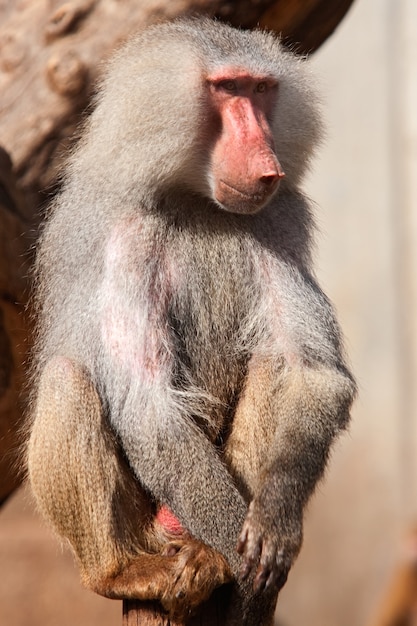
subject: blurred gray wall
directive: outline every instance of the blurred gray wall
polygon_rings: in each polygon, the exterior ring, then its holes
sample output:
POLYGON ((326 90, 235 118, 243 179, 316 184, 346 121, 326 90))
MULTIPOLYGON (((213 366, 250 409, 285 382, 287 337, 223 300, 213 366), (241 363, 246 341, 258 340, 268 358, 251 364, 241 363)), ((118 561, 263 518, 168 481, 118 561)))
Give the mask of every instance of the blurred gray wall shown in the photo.
POLYGON ((360 395, 354 409, 351 432, 338 443, 328 475, 311 504, 307 518, 304 549, 282 593, 277 614, 285 626, 352 626, 368 624, 400 553, 401 540, 407 527, 417 520, 417 2, 413 0, 357 0, 335 34, 310 61, 320 81, 328 126, 328 138, 305 189, 317 204, 319 280, 336 305, 345 334, 351 363, 360 385, 360 395))

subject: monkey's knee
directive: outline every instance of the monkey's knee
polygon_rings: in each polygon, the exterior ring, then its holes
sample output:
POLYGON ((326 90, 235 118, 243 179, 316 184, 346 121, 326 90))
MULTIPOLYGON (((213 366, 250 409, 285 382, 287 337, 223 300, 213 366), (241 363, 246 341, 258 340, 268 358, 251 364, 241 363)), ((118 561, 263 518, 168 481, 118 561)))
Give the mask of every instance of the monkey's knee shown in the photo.
POLYGON ((106 567, 117 559, 117 552, 111 529, 114 525, 114 501, 123 490, 124 480, 113 435, 104 423, 100 399, 93 384, 81 366, 67 358, 57 357, 48 362, 40 377, 37 397, 34 409, 34 420, 28 444, 27 457, 29 479, 39 508, 60 534, 69 539, 81 563, 92 568, 106 567))
POLYGON ((57 356, 49 361, 40 375, 37 396, 35 406, 34 431, 38 423, 49 424, 56 427, 64 421, 69 427, 79 419, 83 420, 87 414, 90 418, 94 415, 97 419, 101 417, 101 403, 97 392, 86 370, 76 362, 66 357, 57 356))
POLYGON ((27 447, 27 460, 29 476, 36 495, 39 487, 40 494, 53 488, 53 484, 62 473, 68 473, 73 463, 75 472, 80 468, 76 458, 80 452, 80 442, 83 434, 101 419, 101 407, 98 395, 87 375, 79 365, 64 357, 56 357, 48 362, 40 376, 33 415, 33 421, 27 447))

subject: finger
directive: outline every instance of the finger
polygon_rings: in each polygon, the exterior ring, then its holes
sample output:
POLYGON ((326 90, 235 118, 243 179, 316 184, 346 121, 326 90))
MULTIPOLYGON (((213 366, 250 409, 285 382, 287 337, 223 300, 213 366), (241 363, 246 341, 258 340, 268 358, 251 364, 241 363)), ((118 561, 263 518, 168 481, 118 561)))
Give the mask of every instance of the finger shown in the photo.
POLYGON ((238 554, 242 554, 244 553, 248 538, 248 528, 244 526, 242 531, 238 539, 237 550, 238 554))
POLYGON ((278 575, 276 583, 277 589, 280 590, 285 584, 287 580, 289 571, 287 568, 284 570, 278 575))
POLYGON ((265 589, 267 581, 269 578, 271 572, 267 569, 264 567, 259 567, 255 578, 253 587, 255 592, 257 593, 261 592, 265 589))
POLYGON ((253 565, 252 561, 248 559, 246 559, 243 563, 240 570, 240 577, 243 581, 247 579, 252 569, 253 565))
POLYGON ((242 580, 246 580, 255 565, 259 560, 260 555, 261 551, 261 543, 259 539, 258 542, 254 543, 250 547, 246 542, 246 550, 245 557, 243 561, 240 573, 242 580))

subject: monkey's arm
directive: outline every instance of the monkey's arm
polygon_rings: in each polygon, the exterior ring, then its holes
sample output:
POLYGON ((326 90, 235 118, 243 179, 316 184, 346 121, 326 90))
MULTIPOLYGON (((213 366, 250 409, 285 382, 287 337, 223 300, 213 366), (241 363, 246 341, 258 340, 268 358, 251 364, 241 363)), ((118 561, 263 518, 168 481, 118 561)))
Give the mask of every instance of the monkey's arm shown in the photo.
POLYGON ((159 385, 155 383, 130 395, 124 406, 122 415, 112 420, 131 466, 139 480, 157 501, 168 505, 184 526, 195 536, 224 554, 235 572, 239 569, 240 558, 236 551, 238 536, 248 508, 213 445, 187 414, 179 398, 174 399, 169 384, 159 385))
POLYGON ((276 353, 255 354, 250 364, 246 386, 237 410, 227 456, 239 481, 247 487, 251 502, 239 541, 239 550, 244 556, 243 574, 247 575, 252 569, 257 568, 255 587, 283 586, 289 570, 301 546, 303 509, 324 471, 332 441, 348 423, 350 406, 355 394, 355 384, 342 359, 339 332, 330 304, 311 278, 292 272, 285 275, 285 293, 278 294, 281 307, 281 317, 275 328, 276 353), (243 431, 246 443, 243 448, 241 432, 243 431))

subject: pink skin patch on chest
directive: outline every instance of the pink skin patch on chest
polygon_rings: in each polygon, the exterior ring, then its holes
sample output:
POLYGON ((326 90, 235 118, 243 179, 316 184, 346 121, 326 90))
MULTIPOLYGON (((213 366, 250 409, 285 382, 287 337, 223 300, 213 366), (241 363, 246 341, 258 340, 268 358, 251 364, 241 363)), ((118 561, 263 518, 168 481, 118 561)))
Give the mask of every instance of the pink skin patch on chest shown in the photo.
POLYGON ((171 284, 173 269, 166 261, 164 254, 160 254, 161 258, 159 267, 151 267, 156 254, 151 242, 144 241, 141 225, 135 220, 123 220, 114 227, 106 247, 105 260, 105 271, 102 296, 104 301, 101 324, 103 342, 115 362, 128 370, 139 380, 150 384, 161 377, 166 369, 169 356, 165 346, 166 336, 165 322, 172 290, 171 284))

